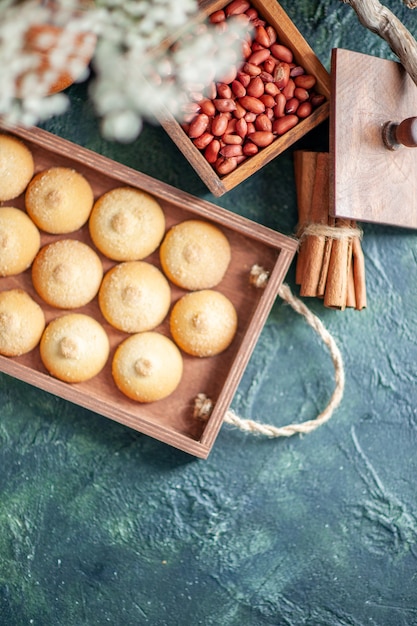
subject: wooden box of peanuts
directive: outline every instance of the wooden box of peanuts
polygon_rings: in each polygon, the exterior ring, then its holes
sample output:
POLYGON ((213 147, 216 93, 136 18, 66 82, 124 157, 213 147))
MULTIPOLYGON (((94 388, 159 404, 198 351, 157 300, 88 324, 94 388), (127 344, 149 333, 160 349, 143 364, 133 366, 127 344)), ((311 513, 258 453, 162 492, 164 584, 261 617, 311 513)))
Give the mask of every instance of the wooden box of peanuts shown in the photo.
POLYGON ((228 75, 220 81, 216 79, 187 90, 184 111, 174 115, 170 112, 161 115, 159 121, 209 189, 217 197, 232 189, 272 160, 323 121, 329 116, 330 76, 309 45, 276 0, 204 0, 200 2, 203 24, 223 32, 235 24, 241 29, 238 50, 239 58, 235 65, 229 65, 228 75))
POLYGON ((24 381, 198 457, 207 458, 257 340, 296 250, 297 241, 173 188, 150 177, 40 129, 0 128, 0 371, 24 381))

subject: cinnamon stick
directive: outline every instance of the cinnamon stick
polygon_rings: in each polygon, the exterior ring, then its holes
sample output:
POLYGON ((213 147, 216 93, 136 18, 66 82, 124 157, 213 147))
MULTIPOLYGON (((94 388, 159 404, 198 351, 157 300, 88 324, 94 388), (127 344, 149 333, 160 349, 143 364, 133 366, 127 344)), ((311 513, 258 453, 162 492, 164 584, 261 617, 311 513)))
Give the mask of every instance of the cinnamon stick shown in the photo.
POLYGON ((352 308, 356 308, 356 304, 355 285, 353 269, 353 262, 350 263, 348 278, 347 294, 346 301, 346 307, 352 308))
MULTIPOLYGON (((300 295, 305 296, 316 296, 320 277, 325 247, 326 238, 323 234, 306 235, 303 243, 305 248, 304 257, 303 279, 301 284, 300 295)), ((329 153, 317 153, 316 171, 314 181, 309 219, 309 223, 326 225, 328 221, 329 205, 329 153)))
MULTIPOLYGON (((309 220, 312 196, 316 171, 317 153, 312 151, 304 151, 300 150, 294 152, 294 166, 298 214, 298 232, 302 232, 309 220)), ((301 285, 304 272, 305 246, 301 244, 298 251, 296 262, 296 274, 295 278, 296 284, 301 285)))
MULTIPOLYGON (((330 261, 332 246, 333 241, 331 237, 326 237, 325 246, 323 255, 322 266, 318 285, 317 290, 317 297, 324 297, 328 271, 330 261)), ((328 221, 328 226, 334 227, 335 223, 335 219, 329 216, 328 221)))
MULTIPOLYGON (((324 303, 326 307, 342 310, 346 308, 349 271, 352 257, 352 237, 342 237, 334 239, 330 259, 324 298, 324 303)), ((350 220, 341 219, 336 219, 335 228, 351 227, 350 220)))
POLYGON ((358 237, 355 237, 352 242, 353 270, 355 289, 356 309, 361 310, 367 306, 366 288, 365 269, 365 263, 364 256, 360 241, 358 237))
POLYGON ((326 307, 342 310, 348 307, 360 310, 366 307, 365 264, 359 236, 354 231, 357 223, 346 219, 329 216, 330 201, 329 176, 329 153, 317 153, 297 150, 294 154, 294 162, 299 220, 300 244, 297 258, 296 281, 300 286, 300 295, 305 296, 321 297, 326 307), (337 229, 351 229, 338 234, 337 229))

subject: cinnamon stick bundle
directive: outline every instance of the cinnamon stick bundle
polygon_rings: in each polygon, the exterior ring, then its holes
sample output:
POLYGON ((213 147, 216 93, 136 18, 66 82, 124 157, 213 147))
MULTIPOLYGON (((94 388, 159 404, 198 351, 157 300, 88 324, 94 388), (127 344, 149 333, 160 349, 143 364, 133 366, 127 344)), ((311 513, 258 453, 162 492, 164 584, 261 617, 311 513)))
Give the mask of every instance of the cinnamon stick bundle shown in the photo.
POLYGON ((353 220, 329 217, 329 154, 325 152, 295 151, 294 156, 294 166, 299 220, 298 227, 298 234, 300 241, 296 269, 296 282, 300 287, 300 295, 308 297, 318 297, 323 299, 324 306, 341 310, 350 307, 361 310, 367 306, 364 258, 360 241, 360 232, 353 220))

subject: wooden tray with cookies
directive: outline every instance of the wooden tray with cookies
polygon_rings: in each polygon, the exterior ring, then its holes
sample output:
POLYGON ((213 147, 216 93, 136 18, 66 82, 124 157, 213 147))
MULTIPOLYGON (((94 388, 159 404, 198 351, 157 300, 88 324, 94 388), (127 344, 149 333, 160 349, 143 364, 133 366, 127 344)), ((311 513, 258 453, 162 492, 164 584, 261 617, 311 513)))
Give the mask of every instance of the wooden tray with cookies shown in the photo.
POLYGON ((207 458, 260 333, 296 251, 297 241, 193 196, 43 130, 0 127, 0 371, 198 457, 207 458), (260 270, 269 277, 262 288, 251 278, 260 270), (201 398, 209 399, 210 410, 200 414, 201 398))

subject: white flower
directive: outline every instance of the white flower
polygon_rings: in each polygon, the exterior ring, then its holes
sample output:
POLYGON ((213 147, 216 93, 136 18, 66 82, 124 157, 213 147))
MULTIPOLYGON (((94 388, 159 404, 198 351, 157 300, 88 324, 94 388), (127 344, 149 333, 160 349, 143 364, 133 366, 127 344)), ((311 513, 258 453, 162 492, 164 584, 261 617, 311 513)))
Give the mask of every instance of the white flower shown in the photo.
POLYGON ((0 115, 15 123, 34 125, 50 116, 62 114, 70 102, 65 92, 52 95, 47 95, 63 72, 79 81, 86 80, 89 74, 85 59, 94 54, 91 62, 94 72, 89 88, 89 94, 97 114, 102 120, 102 132, 105 137, 125 142, 134 140, 141 132, 144 119, 153 119, 167 110, 179 116, 195 91, 202 92, 212 81, 221 79, 239 59, 241 33, 231 27, 221 36, 213 25, 198 23, 199 8, 197 0, 97 0, 89 6, 80 8, 79 0, 61 0, 54 2, 31 0, 23 3, 10 0, 0 0, 0 115), (25 37, 32 26, 53 25, 56 32, 45 31, 40 33, 37 42, 38 49, 28 48, 25 37), (39 46, 48 52, 48 68, 40 73, 39 66, 39 46), (196 23, 193 29, 185 28, 189 23, 196 23), (171 40, 175 45, 163 45, 171 40))

